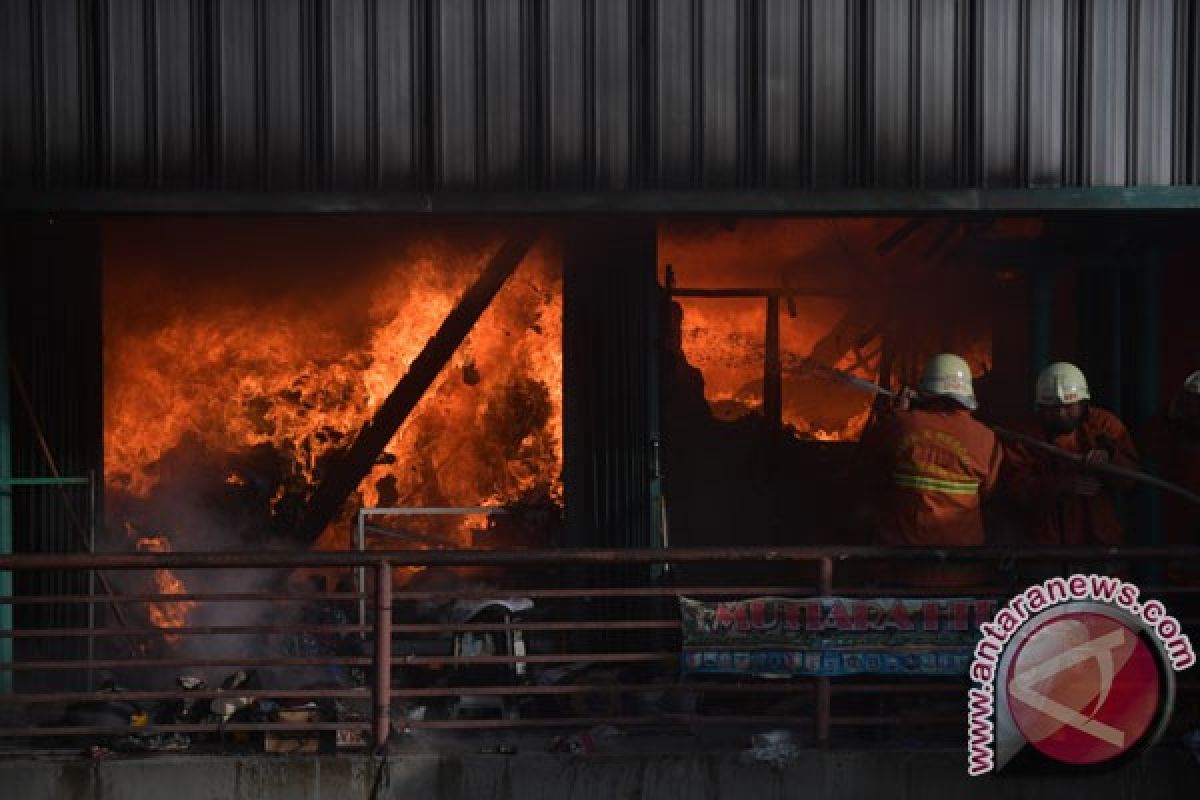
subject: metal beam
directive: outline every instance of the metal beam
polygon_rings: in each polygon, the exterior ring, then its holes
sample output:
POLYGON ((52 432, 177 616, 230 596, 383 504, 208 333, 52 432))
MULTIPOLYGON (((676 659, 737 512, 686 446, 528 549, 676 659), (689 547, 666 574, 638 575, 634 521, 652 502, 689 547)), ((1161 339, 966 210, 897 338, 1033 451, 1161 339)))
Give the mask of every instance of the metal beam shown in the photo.
POLYGON ((254 213, 450 213, 635 213, 676 214, 699 213, 793 214, 904 214, 916 212, 1065 212, 1094 211, 1127 212, 1187 211, 1200 209, 1200 186, 1140 186, 1124 187, 910 190, 737 190, 733 191, 665 190, 586 192, 531 191, 445 192, 285 192, 120 190, 0 191, 0 213, 19 214, 110 213, 199 213, 220 215, 254 213))
POLYGON ((538 236, 535 228, 528 227, 515 232, 493 255, 474 284, 469 287, 419 354, 342 458, 331 468, 314 493, 302 516, 297 533, 301 539, 315 539, 337 516, 348 497, 369 473, 380 455, 421 399, 501 288, 520 263, 538 236))
MULTIPOLYGON (((3 241, 0 239, 0 555, 10 555, 13 551, 13 510, 12 485, 4 485, 12 481, 11 444, 11 422, 9 386, 9 362, 7 316, 8 301, 7 278, 8 265, 3 264, 3 241)), ((13 626, 13 606, 0 603, 0 631, 10 631, 13 626)), ((11 663, 13 659, 13 649, 12 638, 0 638, 0 665, 11 663)), ((0 570, 0 596, 8 596, 13 594, 12 572, 0 570)), ((0 694, 12 693, 12 672, 0 668, 0 694)))

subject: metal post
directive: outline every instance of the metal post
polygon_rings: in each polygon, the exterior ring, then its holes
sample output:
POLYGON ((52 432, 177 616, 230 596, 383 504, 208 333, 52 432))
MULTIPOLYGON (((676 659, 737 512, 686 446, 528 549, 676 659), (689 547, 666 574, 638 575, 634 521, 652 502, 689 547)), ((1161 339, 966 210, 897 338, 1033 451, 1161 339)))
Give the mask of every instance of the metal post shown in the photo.
POLYGON ((1042 369, 1050 363, 1053 338, 1053 313, 1055 273, 1038 262, 1030 272, 1031 306, 1030 366, 1032 370, 1031 385, 1042 369))
MULTIPOLYGON (((96 544, 98 525, 98 484, 95 470, 90 470, 88 480, 89 502, 89 532, 88 553, 94 555, 96 551, 96 544)), ((89 602, 87 606, 88 629, 93 631, 96 626, 96 603, 89 602)), ((88 570, 88 598, 94 598, 96 585, 96 570, 88 570)), ((89 636, 87 642, 87 658, 89 665, 95 660, 95 640, 94 636, 89 636)), ((89 691, 95 689, 93 670, 89 666, 86 686, 89 691)))
MULTIPOLYGON (((1133 421, 1139 429, 1157 412, 1160 402, 1160 344, 1161 275, 1163 258, 1162 248, 1152 247, 1145 254, 1144 262, 1136 274, 1137 330, 1135 360, 1140 373, 1133 387, 1135 403, 1133 421)), ((1138 513, 1141 544, 1153 546, 1162 544, 1162 499, 1160 494, 1149 487, 1141 487, 1139 491, 1138 513)), ((1163 579, 1161 562, 1151 561, 1143 564, 1139 579, 1149 584, 1162 585, 1163 579)), ((1155 474, 1162 467, 1148 458, 1142 466, 1155 474)))
MULTIPOLYGON (((13 524, 11 443, 11 422, 9 384, 9 356, 7 334, 7 311, 8 295, 4 269, 0 268, 0 480, 5 481, 0 487, 0 555, 11 554, 13 550, 13 524)), ((13 605, 3 601, 0 605, 0 630, 8 631, 13 628, 13 605)), ((12 663, 13 658, 13 638, 0 636, 0 664, 12 663)), ((13 595, 12 572, 0 570, 0 595, 13 595)), ((6 669, 0 669, 0 694, 12 693, 13 673, 6 669)))
POLYGON ((392 576, 390 564, 385 561, 379 563, 376 570, 375 617, 375 681, 374 704, 374 743, 377 753, 386 749, 390 728, 392 644, 392 576))
MULTIPOLYGON (((354 569, 356 590, 360 595, 357 601, 358 607, 358 624, 362 625, 366 623, 366 568, 361 566, 354 569)), ((357 514, 357 525, 355 531, 355 547, 360 553, 365 551, 365 520, 366 514, 364 509, 360 508, 357 514)))
POLYGON ((1122 412, 1123 402, 1123 382, 1122 378, 1123 366, 1122 352, 1124 343, 1122 328, 1123 309, 1122 304, 1122 272, 1119 264, 1114 264, 1108 269, 1107 283, 1109 308, 1108 321, 1108 366, 1107 375, 1109 388, 1107 402, 1110 409, 1119 416, 1122 412))
POLYGON ((782 375, 780 329, 780 301, 778 296, 767 297, 766 317, 763 408, 769 431, 773 434, 782 429, 782 375))
MULTIPOLYGON (((829 677, 818 677, 816 684, 816 719, 817 739, 818 745, 825 746, 829 744, 831 736, 831 685, 829 677)), ((822 557, 819 562, 818 590, 820 597, 828 597, 832 595, 833 589, 833 563, 830 557, 822 557)))

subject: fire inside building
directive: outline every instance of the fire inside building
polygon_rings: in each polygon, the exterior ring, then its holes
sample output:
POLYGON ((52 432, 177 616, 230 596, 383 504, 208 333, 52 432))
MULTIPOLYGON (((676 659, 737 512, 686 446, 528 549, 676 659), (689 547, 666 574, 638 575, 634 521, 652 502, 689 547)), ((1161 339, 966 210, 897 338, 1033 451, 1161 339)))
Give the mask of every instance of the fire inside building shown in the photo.
POLYGON ((1127 619, 1087 604, 1019 635, 994 691, 1013 693, 987 723, 1002 775, 965 785, 981 631, 1026 587, 1081 572, 1112 576, 1158 604, 1185 633, 1200 621, 1200 326, 1195 322, 1200 202, 1200 14, 1187 2, 474 2, 451 0, 142 3, 25 1, 0 6, 0 786, 28 786, 22 797, 225 796, 679 796, 912 796, 932 790, 1003 797, 1086 788, 1103 796, 1172 796, 1200 759, 1200 685, 1180 665, 1188 639, 1159 626, 1111 651, 1046 678, 1051 648, 1127 619))

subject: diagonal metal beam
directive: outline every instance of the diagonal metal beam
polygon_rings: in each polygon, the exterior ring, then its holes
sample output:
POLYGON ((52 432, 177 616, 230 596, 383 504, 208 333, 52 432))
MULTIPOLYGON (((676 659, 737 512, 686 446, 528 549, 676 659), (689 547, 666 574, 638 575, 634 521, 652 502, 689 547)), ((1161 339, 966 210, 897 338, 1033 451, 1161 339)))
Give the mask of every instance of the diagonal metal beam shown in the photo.
POLYGON ((537 238, 538 231, 531 226, 517 230, 493 255, 476 281, 468 289, 371 419, 360 431, 350 448, 333 466, 317 488, 302 515, 297 531, 298 538, 313 540, 337 517, 346 500, 373 468, 378 458, 507 280, 513 273, 537 238))

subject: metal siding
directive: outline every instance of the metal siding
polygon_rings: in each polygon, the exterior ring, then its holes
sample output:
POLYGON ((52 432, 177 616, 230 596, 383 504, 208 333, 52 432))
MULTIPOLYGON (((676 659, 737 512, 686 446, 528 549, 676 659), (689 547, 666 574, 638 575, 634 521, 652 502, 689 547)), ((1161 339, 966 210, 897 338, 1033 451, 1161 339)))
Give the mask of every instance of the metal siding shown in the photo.
POLYGON ((702 187, 723 188, 737 185, 739 177, 739 152, 746 152, 752 145, 748 140, 743 142, 740 134, 743 111, 739 106, 744 95, 741 91, 742 68, 740 42, 750 50, 755 50, 754 31, 742 31, 742 9, 752 5, 732 3, 721 0, 701 0, 698 18, 700 29, 696 39, 699 43, 699 90, 700 156, 702 168, 699 182, 702 187))
POLYGON ((260 101, 263 113, 261 122, 268 147, 260 156, 265 162, 264 188, 287 190, 299 189, 312 184, 306 180, 311 163, 306 152, 308 129, 307 107, 313 98, 306 77, 311 64, 312 54, 305 36, 305 6, 293 0, 261 0, 264 12, 261 17, 262 59, 264 97, 260 101))
POLYGON ((918 135, 918 170, 917 183, 922 186, 945 187, 955 185, 960 130, 956 90, 959 84, 960 15, 964 13, 966 4, 961 0, 925 0, 919 4, 919 53, 918 70, 914 85, 918 135))
POLYGON ((31 0, 0 0, 0 15, 7 23, 0 26, 0 89, 3 93, 4 104, 0 119, 0 182, 9 186, 31 186, 36 184, 33 169, 34 163, 31 157, 40 133, 35 131, 34 99, 37 91, 34 81, 34 50, 31 33, 32 27, 31 0))
POLYGON ((0 173, 6 191, 109 189, 444 192, 548 190, 946 188, 1157 185, 1197 181, 1199 81, 1196 8, 1186 0, 775 0, 405 0, 0 0, 6 24, 0 32, 0 173))
POLYGON ((1127 179, 1128 147, 1127 129, 1129 105, 1129 34, 1130 0, 1092 0, 1085 8, 1084 72, 1081 79, 1085 88, 1084 123, 1085 134, 1084 185, 1097 186, 1124 185, 1127 179))
MULTIPOLYGON (((618 190, 630 188, 634 178, 634 166, 637 155, 634 140, 635 113, 639 96, 635 88, 639 85, 639 75, 635 68, 635 38, 629 34, 635 27, 635 14, 640 7, 635 0, 626 3, 615 0, 590 0, 594 33, 592 78, 590 88, 593 141, 591 154, 594 188, 604 190, 618 190)), ((651 87, 643 84, 642 89, 648 91, 651 87)))
POLYGON ((657 170, 657 184, 669 188, 696 185, 702 153, 697 146, 698 123, 696 82, 698 62, 702 52, 698 14, 700 0, 657 0, 656 38, 657 48, 657 170))
POLYGON ((148 123, 151 112, 147 107, 153 100, 153 92, 149 87, 145 41, 146 6, 137 0, 109 0, 107 7, 107 29, 109 40, 106 50, 108 82, 105 87, 108 112, 106 116, 108 149, 106 162, 110 185, 116 188, 136 188, 150 183, 148 172, 151 154, 157 149, 149 138, 150 128, 148 123))
POLYGON ((433 134, 436 138, 435 183, 448 189, 473 189, 477 180, 478 128, 477 110, 478 74, 476 38, 478 34, 477 0, 444 0, 436 5, 434 27, 436 38, 433 57, 436 71, 433 87, 437 109, 433 134))
POLYGON ((76 1, 44 3, 42 13, 43 25, 41 49, 56 56, 44 63, 45 181, 49 186, 72 186, 85 182, 81 161, 82 151, 80 136, 84 99, 81 82, 81 49, 79 45, 84 23, 76 1))
POLYGON ((482 93, 483 115, 479 122, 484 159, 483 176, 485 186, 495 188, 525 188, 524 127, 529 115, 523 100, 528 83, 523 68, 523 57, 526 51, 524 32, 523 0, 488 0, 482 5, 484 30, 482 85, 476 89, 482 93))
MULTIPOLYGON (((12 388, 12 473, 18 477, 45 477, 52 473, 42 448, 43 440, 61 474, 70 477, 99 476, 102 463, 101 448, 100 257, 97 227, 59 223, 14 225, 0 229, 0 253, 9 297, 20 301, 8 304, 8 336, 11 365, 23 391, 12 388)), ((25 553, 77 553, 87 550, 91 521, 90 490, 85 486, 55 487, 20 487, 13 491, 14 551, 25 553)), ((13 611, 17 627, 86 626, 88 619, 86 607, 75 603, 38 606, 17 606, 13 611)), ((46 570, 15 577, 17 594, 87 594, 87 574, 46 570)), ((85 641, 48 638, 16 642, 17 659, 85 657, 85 641)), ((80 675, 21 675, 18 685, 36 682, 40 688, 80 689, 80 675)))
POLYGON ((913 40, 911 28, 916 0, 871 0, 869 37, 872 59, 869 65, 871 86, 870 101, 870 133, 869 168, 873 186, 896 187, 909 185, 912 179, 912 133, 913 119, 911 102, 914 86, 912 71, 913 40))
POLYGON ((808 133, 808 109, 812 101, 809 59, 811 52, 811 3, 806 0, 766 0, 763 6, 763 18, 759 24, 759 34, 762 38, 762 75, 754 75, 752 80, 762 80, 762 132, 765 165, 764 178, 769 186, 803 186, 809 182, 808 133))
POLYGON ((1024 30, 1027 70, 1024 91, 1026 98, 1026 181, 1033 186, 1056 186, 1065 182, 1064 164, 1067 102, 1066 83, 1066 0, 1040 0, 1027 3, 1027 24, 1024 30))
POLYGON ((263 128, 262 100, 265 95, 264 75, 260 62, 259 32, 260 0, 219 0, 216 7, 219 50, 215 61, 218 72, 214 81, 218 87, 217 144, 217 166, 218 180, 221 185, 237 189, 251 188, 259 185, 264 162, 260 160, 260 149, 265 147, 263 128))
POLYGON ((369 156, 377 159, 371 178, 371 186, 418 186, 423 182, 418 163, 432 157, 423 149, 422 132, 428 129, 431 122, 425 104, 426 95, 419 90, 419 83, 431 79, 425 65, 426 50, 422 32, 429 21, 419 0, 368 0, 375 24, 372 32, 374 83, 376 102, 376 118, 370 122, 371 149, 369 156))
POLYGON ((1011 186, 1018 183, 1020 172, 1020 148, 1019 112, 1021 93, 1021 57, 1018 38, 1021 0, 992 0, 979 6, 981 26, 977 49, 980 66, 980 109, 979 132, 981 169, 980 182, 982 186, 1011 186))
POLYGON ((322 127, 329 132, 327 150, 330 166, 330 186, 340 189, 371 184, 370 174, 374 158, 368 155, 368 114, 375 106, 376 97, 372 96, 368 103, 368 91, 374 92, 375 88, 371 79, 377 67, 368 68, 367 60, 374 52, 368 41, 374 30, 368 28, 368 0, 336 0, 323 8, 324 28, 329 31, 328 58, 323 66, 329 86, 328 101, 322 116, 322 127))
POLYGON ((545 4, 545 60, 542 77, 546 90, 546 105, 545 122, 547 183, 556 189, 585 188, 590 155, 587 151, 587 129, 596 123, 591 105, 594 84, 586 70, 586 65, 593 61, 595 27, 593 3, 583 0, 564 1, 545 4))
POLYGON ((191 0, 159 0, 154 17, 157 26, 149 40, 154 45, 153 62, 157 76, 155 106, 158 110, 155 135, 158 146, 155 156, 157 174, 155 183, 171 188, 185 187, 193 183, 193 167, 199 155, 195 146, 193 114, 195 107, 193 66, 197 58, 194 49, 200 40, 192 23, 191 0))
POLYGON ((1175 0, 1141 0, 1134 8, 1135 31, 1132 81, 1134 92, 1131 127, 1133 139, 1133 169, 1128 182, 1134 184, 1166 184, 1172 182, 1172 165, 1174 126, 1168 122, 1174 117, 1174 84, 1175 0))
POLYGON ((861 77, 853 70, 852 65, 859 65, 856 37, 857 27, 851 24, 851 4, 836 0, 813 0, 811 43, 812 73, 810 86, 811 108, 807 122, 811 130, 811 150, 804 156, 811 161, 812 184, 819 188, 853 185, 848 169, 855 140, 851 138, 858 127, 851 122, 857 106, 857 98, 863 89, 861 77))

